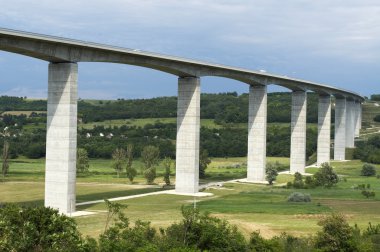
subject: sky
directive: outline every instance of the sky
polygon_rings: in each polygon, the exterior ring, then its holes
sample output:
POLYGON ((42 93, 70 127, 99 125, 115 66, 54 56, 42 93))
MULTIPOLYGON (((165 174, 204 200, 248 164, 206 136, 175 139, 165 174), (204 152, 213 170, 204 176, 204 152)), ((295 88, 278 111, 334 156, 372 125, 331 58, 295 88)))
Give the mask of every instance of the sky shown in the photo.
MULTIPOLYGON (((227 0, 56 0, 0 0, 0 27, 64 37, 155 52, 218 63, 308 80, 350 90, 366 96, 380 92, 380 1, 375 0, 227 0)), ((80 98, 89 99, 144 98, 177 95, 177 77, 166 73, 134 66, 103 63, 79 63, 78 92, 80 98)), ((0 95, 25 96, 32 98, 47 98, 47 77, 48 63, 43 61, 11 53, 0 51, 0 95)), ((201 91, 206 93, 227 92, 248 92, 248 86, 243 83, 219 77, 202 77, 201 82, 201 91)), ((271 85, 269 91, 289 91, 277 86, 271 85)))

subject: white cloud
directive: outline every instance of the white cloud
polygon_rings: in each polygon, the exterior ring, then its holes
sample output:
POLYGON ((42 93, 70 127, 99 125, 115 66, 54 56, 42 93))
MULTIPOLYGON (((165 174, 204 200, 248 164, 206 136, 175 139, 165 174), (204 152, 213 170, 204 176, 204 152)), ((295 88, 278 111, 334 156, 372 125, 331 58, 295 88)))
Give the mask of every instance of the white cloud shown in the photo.
MULTIPOLYGON (((320 0, 316 1, 304 0, 289 0, 285 1, 273 0, 159 0, 94 0, 90 1, 66 0, 57 1, 45 0, 34 1, 26 0, 0 0, 0 26, 86 40, 183 56, 191 58, 199 58, 221 63, 257 69, 263 68, 279 74, 289 74, 305 67, 312 68, 323 68, 323 62, 350 62, 353 66, 347 66, 347 72, 351 72, 353 67, 357 64, 379 67, 380 49, 380 2, 376 0, 320 0)), ((372 82, 378 77, 365 76, 370 79, 364 81, 372 82)), ((330 79, 323 79, 328 84, 330 79)), ((353 89, 358 87, 352 83, 353 89)))

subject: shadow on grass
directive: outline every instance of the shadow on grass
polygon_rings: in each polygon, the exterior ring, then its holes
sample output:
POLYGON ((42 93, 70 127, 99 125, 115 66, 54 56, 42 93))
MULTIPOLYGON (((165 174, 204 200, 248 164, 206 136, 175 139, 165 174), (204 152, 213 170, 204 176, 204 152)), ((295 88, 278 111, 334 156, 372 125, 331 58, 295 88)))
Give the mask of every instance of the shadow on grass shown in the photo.
POLYGON ((231 180, 238 179, 246 178, 247 174, 245 170, 244 172, 222 173, 218 173, 206 174, 206 177, 200 180, 201 183, 217 182, 220 181, 227 181, 231 180))
POLYGON ((100 192, 87 194, 77 195, 77 197, 76 202, 79 203, 89 201, 101 200, 105 199, 128 196, 141 194, 160 191, 167 190, 166 188, 143 188, 139 189, 127 190, 123 190, 104 192, 100 192))

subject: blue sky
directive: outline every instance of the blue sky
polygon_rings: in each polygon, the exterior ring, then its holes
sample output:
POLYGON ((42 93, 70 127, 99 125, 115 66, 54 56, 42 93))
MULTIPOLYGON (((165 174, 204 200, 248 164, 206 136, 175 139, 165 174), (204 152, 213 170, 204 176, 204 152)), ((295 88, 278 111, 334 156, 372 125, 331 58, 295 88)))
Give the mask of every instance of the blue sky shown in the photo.
MULTIPOLYGON (((156 52, 236 66, 309 80, 347 89, 366 95, 380 92, 380 0, 286 0, 111 0, 62 0, 58 1, 46 0, 33 1, 27 0, 0 0, 0 27, 53 35, 156 52)), ((79 96, 83 98, 104 99, 127 98, 141 98, 177 95, 177 77, 153 70, 125 65, 94 63, 79 63, 79 96)), ((12 95, 42 98, 47 97, 47 62, 0 51, 0 95, 12 95)), ((202 79, 201 92, 247 92, 249 88, 245 84, 223 78, 210 77, 202 79)), ((272 85, 270 91, 285 90, 272 85)))

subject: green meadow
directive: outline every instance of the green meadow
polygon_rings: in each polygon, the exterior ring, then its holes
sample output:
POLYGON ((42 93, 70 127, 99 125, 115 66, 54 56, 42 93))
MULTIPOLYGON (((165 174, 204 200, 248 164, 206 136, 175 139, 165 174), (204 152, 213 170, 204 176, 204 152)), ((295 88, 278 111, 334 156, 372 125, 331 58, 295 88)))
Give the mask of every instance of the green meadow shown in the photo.
MULTIPOLYGON (((208 187, 204 192, 211 192, 213 196, 196 198, 187 196, 165 194, 146 196, 118 202, 128 206, 125 212, 132 222, 139 219, 151 221, 152 225, 156 227, 164 227, 181 219, 180 206, 192 207, 196 206, 202 211, 206 211, 213 215, 226 219, 231 223, 236 225, 247 237, 252 231, 259 230, 263 236, 270 237, 285 232, 297 235, 309 235, 320 229, 317 223, 320 218, 333 212, 339 212, 344 214, 352 225, 356 224, 363 228, 367 226, 368 222, 380 223, 380 178, 359 176, 363 162, 355 160, 344 162, 332 162, 333 167, 340 177, 340 181, 335 187, 328 189, 321 188, 309 189, 287 189, 283 186, 289 181, 293 181, 293 176, 282 174, 278 176, 276 185, 272 186, 233 182, 226 182, 221 186, 208 187), (310 194, 312 199, 311 203, 293 203, 287 202, 288 196, 295 191, 310 194), (354 189, 360 184, 368 184, 377 195, 373 198, 367 199, 362 195, 360 190, 354 189)), ((143 177, 140 173, 132 185, 124 175, 118 178, 115 172, 111 167, 111 160, 90 160, 90 173, 86 175, 79 174, 77 180, 77 203, 96 200, 154 192, 163 190, 163 169, 159 164, 155 185, 146 185, 143 177)), ((9 175, 0 182, 0 202, 5 204, 9 202, 32 205, 42 205, 44 194, 44 159, 35 160, 23 158, 19 158, 11 161, 9 175)), ((246 174, 246 158, 214 158, 206 171, 208 177, 200 182, 202 183, 225 181, 244 178, 246 174)), ((77 210, 94 212, 94 215, 75 217, 82 234, 96 237, 103 231, 106 218, 106 209, 104 203, 93 204, 78 206, 77 210)), ((268 158, 268 162, 277 162, 285 166, 289 166, 289 158, 268 158)), ((142 164, 138 159, 133 165, 140 171, 142 164)), ((307 173, 315 173, 318 168, 307 168, 307 173)), ((172 168, 171 182, 175 182, 174 166, 172 168)), ((380 174, 380 167, 377 165, 377 173, 380 174)))

